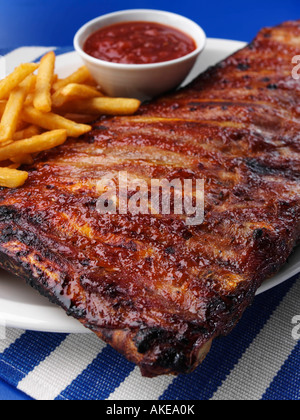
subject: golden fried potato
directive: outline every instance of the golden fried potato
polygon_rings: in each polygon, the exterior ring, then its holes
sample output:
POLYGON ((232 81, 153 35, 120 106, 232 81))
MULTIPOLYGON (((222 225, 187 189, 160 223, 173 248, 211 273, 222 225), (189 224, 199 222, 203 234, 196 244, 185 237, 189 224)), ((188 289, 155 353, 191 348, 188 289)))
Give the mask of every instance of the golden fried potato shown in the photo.
POLYGON ((62 88, 71 83, 83 83, 87 80, 90 80, 91 77, 87 67, 83 66, 79 68, 79 69, 69 76, 67 78, 58 80, 57 82, 53 84, 53 88, 55 91, 62 88))
POLYGON ((56 57, 54 51, 48 53, 41 59, 37 77, 36 82, 34 95, 33 100, 33 104, 35 108, 39 111, 47 113, 51 111, 52 107, 52 103, 51 92, 53 78, 54 74, 55 62, 56 57))
POLYGON ((52 97, 52 102, 54 107, 59 107, 63 105, 68 102, 75 100, 80 99, 100 97, 104 94, 94 87, 88 85, 75 83, 71 83, 60 89, 56 91, 52 97))
POLYGON ((24 79, 32 73, 38 68, 38 64, 30 63, 26 63, 28 64, 22 64, 18 67, 9 75, 4 79, 0 81, 0 100, 8 97, 11 91, 17 87, 24 79))
POLYGON ((51 149, 62 144, 66 141, 67 137, 67 131, 63 129, 58 130, 48 131, 40 135, 35 136, 30 138, 14 142, 6 146, 0 148, 0 161, 3 161, 11 159, 21 155, 28 154, 39 153, 39 152, 51 149))
POLYGON ((59 108, 60 112, 69 113, 75 113, 79 114, 82 113, 96 115, 132 115, 137 111, 141 103, 138 99, 122 98, 100 97, 99 98, 95 98, 80 100, 75 100, 71 102, 67 103, 63 106, 59 108))
POLYGON ((28 173, 26 172, 10 168, 0 168, 0 186, 2 187, 13 188, 17 188, 21 186, 25 183, 28 178, 28 173))
POLYGON ((13 89, 10 95, 2 116, 0 126, 0 144, 7 141, 8 139, 12 139, 15 132, 17 128, 20 114, 26 97, 29 91, 31 82, 31 78, 29 75, 19 86, 13 89))
POLYGON ((22 119, 27 122, 38 126, 48 130, 63 129, 67 130, 67 135, 73 137, 78 137, 86 133, 91 130, 91 126, 83 124, 79 124, 73 121, 67 119, 59 115, 52 113, 43 113, 37 110, 33 107, 27 106, 29 107, 25 107, 22 113, 22 119))

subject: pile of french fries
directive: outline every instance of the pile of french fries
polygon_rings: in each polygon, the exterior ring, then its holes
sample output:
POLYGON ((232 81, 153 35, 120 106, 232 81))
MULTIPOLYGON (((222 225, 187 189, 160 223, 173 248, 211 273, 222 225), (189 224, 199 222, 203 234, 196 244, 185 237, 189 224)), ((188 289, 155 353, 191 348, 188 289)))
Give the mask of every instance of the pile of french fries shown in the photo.
POLYGON ((22 186, 28 178, 28 172, 18 169, 23 165, 29 165, 33 163, 35 155, 63 144, 70 137, 76 138, 90 131, 92 127, 88 124, 101 115, 130 115, 135 113, 140 105, 140 101, 132 99, 105 97, 100 88, 92 78, 87 68, 83 66, 64 79, 59 79, 55 71, 56 56, 54 52, 49 52, 41 60, 39 64, 30 63, 22 64, 0 82, 0 187, 15 188, 22 186))

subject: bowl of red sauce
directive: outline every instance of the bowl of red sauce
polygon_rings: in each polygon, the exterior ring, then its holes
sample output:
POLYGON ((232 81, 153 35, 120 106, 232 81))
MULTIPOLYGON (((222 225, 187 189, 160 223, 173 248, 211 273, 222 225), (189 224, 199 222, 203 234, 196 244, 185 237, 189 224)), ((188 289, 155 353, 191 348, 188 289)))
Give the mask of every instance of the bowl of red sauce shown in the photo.
POLYGON ((113 13, 99 17, 89 22, 79 29, 74 39, 74 47, 93 76, 102 88, 104 92, 110 96, 133 97, 143 100, 147 100, 174 89, 181 85, 192 69, 206 44, 206 36, 202 28, 190 19, 173 13, 154 10, 127 10, 113 13))

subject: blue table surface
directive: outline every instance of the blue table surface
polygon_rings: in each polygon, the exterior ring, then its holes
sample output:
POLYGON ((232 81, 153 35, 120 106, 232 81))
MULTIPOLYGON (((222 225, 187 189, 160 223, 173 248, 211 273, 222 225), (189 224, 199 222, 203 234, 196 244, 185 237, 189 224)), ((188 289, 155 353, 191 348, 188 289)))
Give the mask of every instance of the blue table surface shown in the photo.
MULTIPOLYGON (((49 1, 33 0, 0 0, 0 48, 12 48, 27 45, 60 46, 68 46, 72 45, 74 34, 80 26, 89 20, 103 14, 119 10, 139 8, 157 9, 170 11, 184 15, 192 19, 201 25, 209 37, 232 39, 247 41, 251 41, 258 31, 264 26, 272 26, 286 20, 300 19, 300 0, 253 0, 249 2, 238 0, 227 1, 221 0, 215 0, 210 2, 202 0, 146 0, 142 1, 132 0, 111 0, 107 2, 96 0, 53 0, 49 1)), ((0 400, 25 400, 30 398, 0 380, 0 400)))

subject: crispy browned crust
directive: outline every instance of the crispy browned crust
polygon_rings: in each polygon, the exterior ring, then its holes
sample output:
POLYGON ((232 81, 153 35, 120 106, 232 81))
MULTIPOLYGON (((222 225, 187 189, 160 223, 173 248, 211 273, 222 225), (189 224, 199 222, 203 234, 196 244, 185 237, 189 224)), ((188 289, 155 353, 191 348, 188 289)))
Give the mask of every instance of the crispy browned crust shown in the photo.
POLYGON ((300 233, 300 133, 299 82, 292 78, 292 57, 300 54, 300 22, 290 22, 271 29, 264 29, 249 46, 205 73, 187 88, 144 105, 135 117, 104 118, 96 124, 92 132, 80 140, 72 140, 53 151, 40 155, 29 169, 29 178, 24 187, 16 190, 3 189, 0 193, 0 265, 24 279, 140 367, 144 376, 191 372, 205 357, 214 338, 230 332, 252 300, 258 287, 284 264, 299 239, 300 233), (187 226, 181 216, 125 215, 99 215, 96 210, 96 183, 106 173, 125 171, 150 182, 151 178, 205 179, 205 222, 199 226, 187 226))

